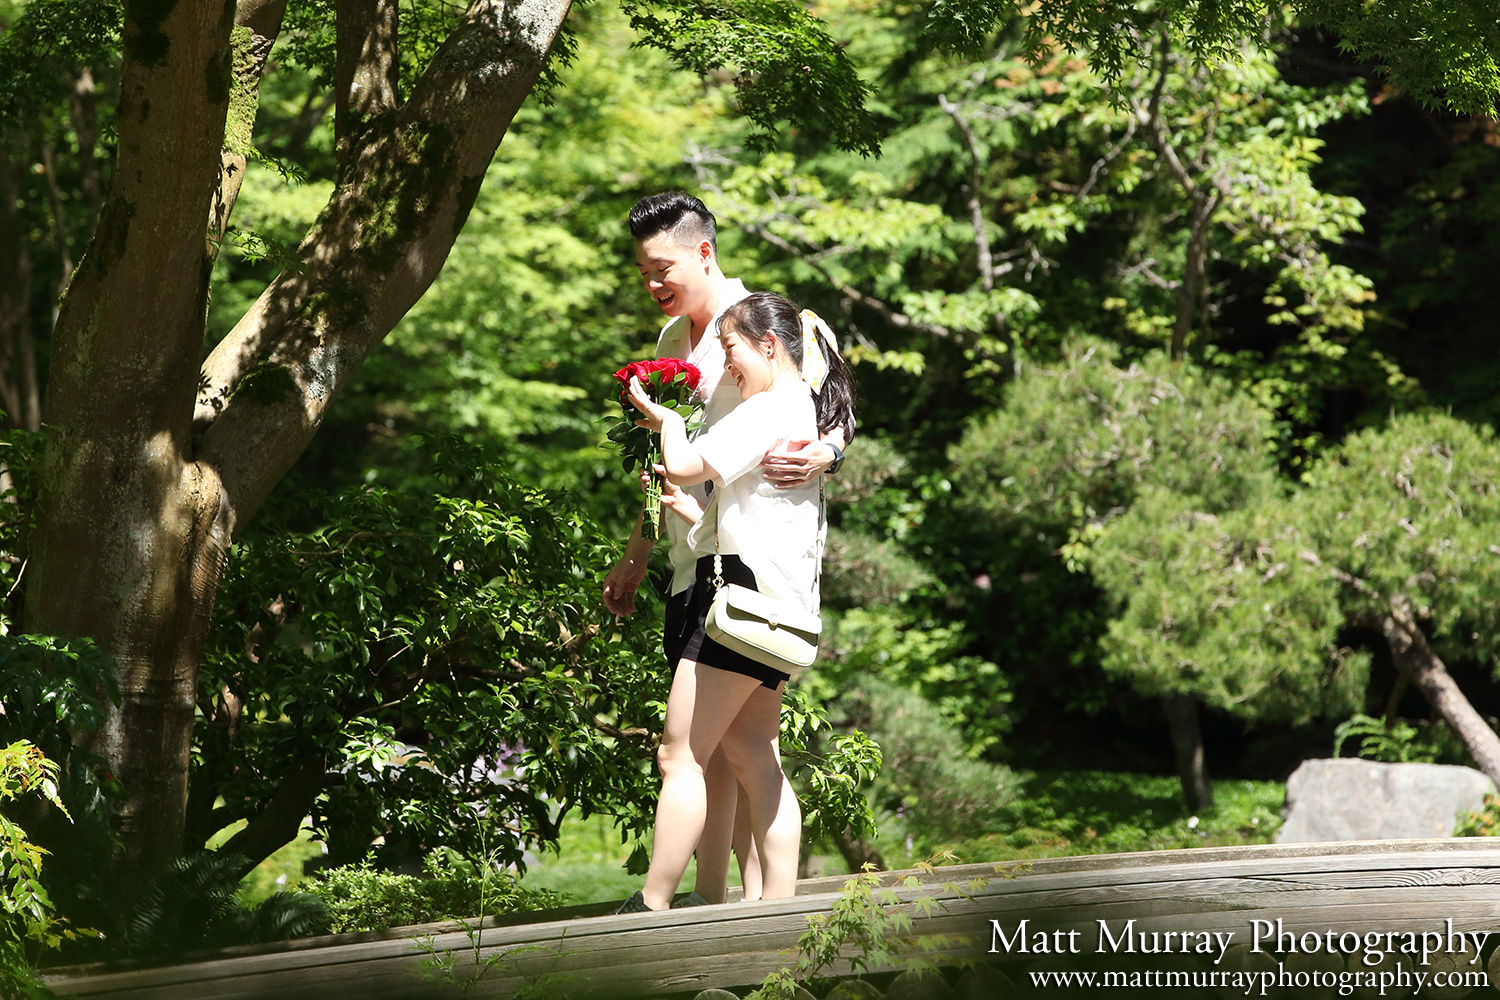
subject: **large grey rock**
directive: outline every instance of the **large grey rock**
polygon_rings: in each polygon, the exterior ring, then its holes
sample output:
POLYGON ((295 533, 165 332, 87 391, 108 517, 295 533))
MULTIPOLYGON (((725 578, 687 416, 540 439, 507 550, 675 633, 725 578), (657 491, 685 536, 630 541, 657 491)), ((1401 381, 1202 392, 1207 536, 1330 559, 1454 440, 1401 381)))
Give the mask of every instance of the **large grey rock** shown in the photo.
POLYGON ((1283 824, 1276 838, 1278 843, 1288 843, 1446 837, 1452 834, 1458 815, 1482 808, 1484 795, 1495 791, 1494 783, 1481 772, 1467 767, 1421 763, 1385 763, 1354 759, 1320 759, 1303 762, 1288 780, 1283 824))

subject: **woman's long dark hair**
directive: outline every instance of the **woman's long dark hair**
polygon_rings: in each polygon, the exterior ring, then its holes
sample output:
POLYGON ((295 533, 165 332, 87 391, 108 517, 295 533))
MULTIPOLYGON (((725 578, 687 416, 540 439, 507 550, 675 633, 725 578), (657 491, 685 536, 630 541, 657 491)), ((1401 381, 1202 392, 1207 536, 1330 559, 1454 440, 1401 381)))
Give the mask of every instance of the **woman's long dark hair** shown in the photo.
MULTIPOLYGON (((763 343, 773 334, 778 338, 792 361, 800 370, 803 359, 802 324, 798 307, 780 295, 762 292, 749 295, 728 308, 720 319, 720 326, 728 322, 730 330, 755 343, 763 343)), ((820 434, 826 434, 837 428, 842 429, 846 445, 853 440, 855 429, 854 388, 850 371, 842 357, 819 329, 814 335, 830 369, 821 388, 815 395, 818 430, 820 434)))

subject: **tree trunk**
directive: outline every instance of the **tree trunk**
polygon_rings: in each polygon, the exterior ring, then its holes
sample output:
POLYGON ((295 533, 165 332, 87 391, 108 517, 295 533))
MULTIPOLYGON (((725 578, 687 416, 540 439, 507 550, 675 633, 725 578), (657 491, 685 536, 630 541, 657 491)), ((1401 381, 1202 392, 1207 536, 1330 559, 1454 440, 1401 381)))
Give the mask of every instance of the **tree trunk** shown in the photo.
POLYGON ((1212 789, 1206 770, 1204 750, 1196 700, 1186 695, 1163 695, 1161 700, 1172 740, 1177 767, 1185 800, 1190 811, 1196 814, 1212 808, 1214 804, 1212 789))
POLYGON ((1397 669, 1417 687, 1466 747, 1478 768, 1500 787, 1500 738, 1464 695, 1441 660, 1430 647, 1406 599, 1399 596, 1391 600, 1391 614, 1380 617, 1377 624, 1389 645, 1397 669))
MULTIPOLYGON (((118 157, 97 230, 58 317, 46 417, 48 433, 26 603, 27 631, 95 638, 113 658, 123 702, 88 740, 128 791, 114 818, 121 841, 120 878, 127 886, 162 870, 179 852, 183 835, 198 667, 228 546, 306 445, 340 388, 436 276, 461 228, 500 140, 538 76, 568 9, 568 0, 476 0, 421 77, 407 106, 376 118, 344 149, 331 201, 303 245, 306 269, 280 276, 201 368, 199 364, 215 240, 205 237, 206 219, 216 230, 226 222, 237 184, 233 144, 253 114, 257 27, 285 0, 242 0, 237 27, 234 4, 126 5, 118 157)), ((311 780, 303 775, 270 807, 259 829, 276 828, 311 780)), ((362 59, 389 66, 395 55, 341 31, 340 47, 359 44, 362 59)))
POLYGON ((852 836, 847 827, 832 832, 832 838, 851 873, 859 873, 867 863, 877 870, 886 871, 886 866, 882 856, 875 847, 863 839, 852 836))
POLYGON ((27 229, 17 207, 19 195, 19 176, 25 165, 11 159, 0 146, 0 403, 9 426, 37 431, 40 423, 40 399, 30 314, 32 270, 27 229))
POLYGON ((157 24, 126 17, 117 168, 95 237, 58 315, 47 403, 48 440, 42 473, 26 607, 28 632, 94 637, 112 656, 123 702, 88 740, 129 792, 115 814, 128 881, 162 870, 179 853, 198 663, 228 538, 218 481, 191 461, 191 414, 208 288, 203 219, 215 185, 228 96, 227 74, 232 6, 209 11, 209 5, 178 4, 157 24))

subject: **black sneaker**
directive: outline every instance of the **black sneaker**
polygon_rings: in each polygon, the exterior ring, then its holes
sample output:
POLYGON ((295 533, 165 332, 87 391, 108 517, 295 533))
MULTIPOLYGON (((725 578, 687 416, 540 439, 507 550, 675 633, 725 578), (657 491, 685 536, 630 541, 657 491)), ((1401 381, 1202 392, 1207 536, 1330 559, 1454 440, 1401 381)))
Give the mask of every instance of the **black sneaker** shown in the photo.
POLYGON ((671 905, 671 909, 697 906, 712 905, 696 891, 692 891, 686 896, 674 901, 671 905))
POLYGON ((651 912, 651 908, 645 904, 642 891, 638 891, 621 904, 621 906, 613 912, 619 914, 643 912, 651 912))

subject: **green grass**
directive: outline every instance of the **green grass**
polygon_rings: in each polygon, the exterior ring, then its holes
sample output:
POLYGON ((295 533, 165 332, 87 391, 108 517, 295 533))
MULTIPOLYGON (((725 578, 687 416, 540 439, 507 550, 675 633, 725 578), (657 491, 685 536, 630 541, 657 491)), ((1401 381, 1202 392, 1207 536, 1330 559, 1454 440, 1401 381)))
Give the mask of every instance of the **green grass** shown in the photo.
POLYGON ((1176 778, 1101 771, 1038 772, 1025 782, 1022 796, 1005 810, 1008 828, 964 841, 932 843, 930 848, 951 850, 963 860, 975 862, 1265 843, 1271 842, 1279 826, 1285 787, 1281 782, 1223 780, 1213 783, 1215 807, 1193 817, 1183 802, 1180 784, 1176 778))
MULTIPOLYGON (((312 831, 304 825, 299 831, 296 840, 280 848, 250 871, 241 882, 239 894, 241 902, 246 905, 255 905, 304 879, 304 863, 322 856, 323 850, 321 843, 313 839, 312 831)), ((214 849, 245 824, 241 823, 217 835, 208 845, 214 849)))
MULTIPOLYGON (((619 833, 608 816, 594 816, 586 819, 571 817, 564 821, 557 851, 544 852, 538 860, 529 865, 520 883, 523 888, 534 889, 542 888, 568 893, 574 905, 624 899, 642 886, 645 877, 627 873, 623 866, 633 850, 633 843, 621 843, 619 833)), ((690 862, 681 884, 684 892, 692 887, 696 867, 690 862)), ((738 873, 731 863, 729 885, 739 885, 738 873)))

